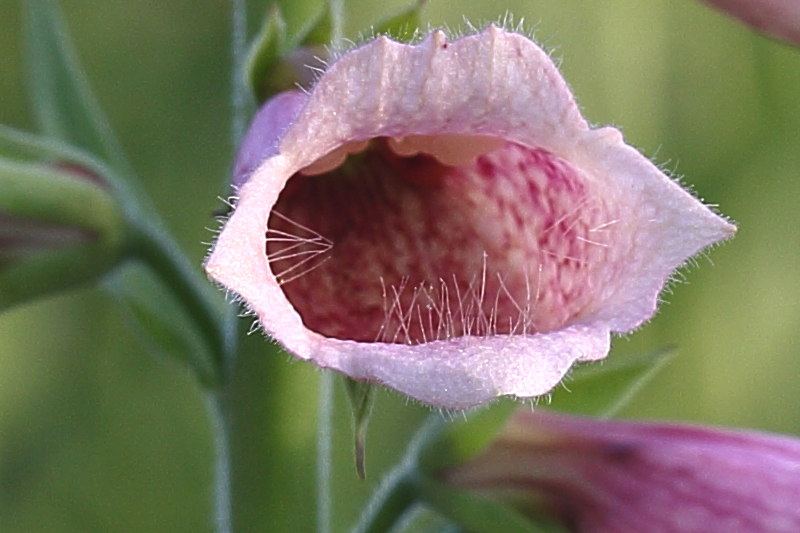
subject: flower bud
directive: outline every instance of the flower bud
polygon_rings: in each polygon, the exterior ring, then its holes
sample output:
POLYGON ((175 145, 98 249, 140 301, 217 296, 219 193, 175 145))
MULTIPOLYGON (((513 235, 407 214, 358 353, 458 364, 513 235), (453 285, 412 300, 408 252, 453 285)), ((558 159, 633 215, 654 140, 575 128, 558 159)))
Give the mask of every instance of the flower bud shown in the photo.
POLYGON ((0 159, 0 310, 37 297, 69 288, 98 278, 114 265, 120 259, 123 240, 123 224, 119 206, 101 179, 86 170, 72 166, 57 166, 0 159))
POLYGON ((800 531, 800 440, 782 436, 672 424, 611 421, 575 418, 539 410, 533 412, 518 412, 496 439, 483 453, 467 463, 442 472, 439 476, 447 483, 511 501, 531 515, 556 517, 573 531, 580 533, 646 532, 651 533, 792 533, 800 531))
POLYGON ((800 3, 796 0, 702 0, 717 9, 737 18, 758 31, 796 45, 800 45, 800 3))

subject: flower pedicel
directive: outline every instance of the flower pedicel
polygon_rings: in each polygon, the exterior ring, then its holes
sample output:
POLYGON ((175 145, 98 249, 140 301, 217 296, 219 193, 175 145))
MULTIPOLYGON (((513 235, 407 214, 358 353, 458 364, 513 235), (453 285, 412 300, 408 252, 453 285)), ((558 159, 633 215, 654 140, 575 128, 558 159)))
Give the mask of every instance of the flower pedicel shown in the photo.
POLYGON ((308 93, 297 90, 277 94, 256 116, 240 150, 235 171, 236 205, 205 264, 210 277, 237 294, 257 316, 264 330, 296 356, 358 379, 384 384, 430 405, 463 409, 505 394, 531 398, 550 391, 576 361, 603 359, 609 351, 610 332, 629 332, 653 316, 659 293, 673 271, 701 249, 733 234, 735 228, 677 185, 637 151, 625 144, 616 128, 590 128, 581 115, 566 84, 548 56, 528 38, 493 26, 450 43, 440 30, 432 33, 416 46, 380 37, 347 53, 331 64, 308 93))

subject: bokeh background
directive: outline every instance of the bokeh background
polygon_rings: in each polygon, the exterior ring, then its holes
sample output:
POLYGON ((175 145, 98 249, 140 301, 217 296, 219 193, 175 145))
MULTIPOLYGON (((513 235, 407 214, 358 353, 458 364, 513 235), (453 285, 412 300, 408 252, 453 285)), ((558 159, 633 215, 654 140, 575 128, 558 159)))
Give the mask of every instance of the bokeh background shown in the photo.
MULTIPOLYGON (((686 420, 800 434, 800 50, 771 41, 691 0, 507 0, 503 2, 431 0, 423 13, 426 24, 460 29, 465 18, 478 25, 513 12, 558 59, 588 119, 596 123, 621 127, 627 140, 682 177, 700 196, 739 223, 739 236, 698 260, 673 287, 657 317, 638 332, 614 341, 614 359, 675 344, 679 354, 625 409, 623 416, 686 420)), ((0 531, 15 533, 62 532, 210 532, 212 443, 204 397, 187 370, 176 362, 152 356, 107 292, 89 287, 12 309, 0 317, 0 531)), ((184 0, 149 2, 69 0, 62 5, 76 45, 98 97, 166 222, 198 266, 205 253, 218 193, 231 159, 230 1, 184 0)), ((254 458, 243 479, 252 486, 244 531, 310 531, 314 523, 314 453, 319 373, 308 365, 291 361, 256 334, 245 341, 241 377, 249 392, 244 400, 252 425, 239 445, 254 458)), ((335 525, 339 532, 354 520, 359 506, 408 437, 410 426, 427 411, 387 392, 379 395, 369 440, 367 482, 356 480, 348 445, 349 417, 337 388, 335 525)), ((25 89, 21 6, 16 0, 0 2, 0 122, 24 129, 35 128, 25 89)), ((382 14, 405 6, 405 0, 348 0, 349 36, 355 37, 382 14)), ((250 0, 250 23, 253 31, 267 2, 250 0)))

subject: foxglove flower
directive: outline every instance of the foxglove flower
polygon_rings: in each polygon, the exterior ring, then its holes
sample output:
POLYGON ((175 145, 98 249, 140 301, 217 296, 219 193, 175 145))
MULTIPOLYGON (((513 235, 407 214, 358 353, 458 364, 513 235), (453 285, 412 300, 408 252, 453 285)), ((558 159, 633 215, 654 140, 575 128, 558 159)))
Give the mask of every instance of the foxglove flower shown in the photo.
POLYGON ((569 417, 540 411, 517 413, 491 446, 472 461, 441 474, 445 482, 507 499, 529 512, 557 517, 573 531, 580 533, 625 533, 638 531, 652 533, 792 533, 800 531, 800 440, 782 436, 680 425, 593 420, 569 417))
POLYGON ((757 30, 764 33, 796 45, 800 45, 800 3, 796 0, 702 0, 714 7, 735 17, 757 30))
POLYGON ((699 250, 732 234, 735 228, 679 187, 610 128, 592 129, 583 119, 566 84, 548 56, 528 38, 490 25, 485 31, 450 42, 438 30, 413 47, 380 37, 335 60, 308 93, 293 90, 273 97, 254 118, 235 166, 236 205, 205 265, 211 277, 235 293, 254 311, 265 331, 296 356, 359 379, 384 384, 424 402, 448 408, 465 408, 505 394, 528 398, 548 392, 576 361, 601 359, 608 353, 610 332, 628 332, 653 316, 659 293, 671 272, 699 250))

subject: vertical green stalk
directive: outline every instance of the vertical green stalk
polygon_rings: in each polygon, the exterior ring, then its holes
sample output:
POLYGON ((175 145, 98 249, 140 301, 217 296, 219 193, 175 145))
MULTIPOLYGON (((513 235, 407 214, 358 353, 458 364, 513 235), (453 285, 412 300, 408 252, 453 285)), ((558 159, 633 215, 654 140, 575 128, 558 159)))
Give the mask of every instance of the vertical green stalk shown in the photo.
POLYGON ((432 414, 419 428, 407 446, 403 455, 394 468, 385 476, 367 504, 357 522, 351 529, 349 533, 381 533, 390 530, 412 507, 417 501, 411 481, 417 473, 420 454, 429 445, 432 440, 441 434, 444 423, 440 415, 432 414))
POLYGON ((215 463, 214 470, 214 507, 213 516, 215 533, 233 533, 232 504, 232 476, 231 453, 231 426, 230 411, 222 390, 209 393, 207 400, 214 438, 215 463))
POLYGON ((344 0, 328 0, 331 19, 331 43, 335 46, 341 46, 344 35, 344 27, 345 17, 344 0))
POLYGON ((244 134, 252 101, 252 98, 246 85, 244 75, 247 58, 247 9, 246 0, 233 0, 232 5, 231 52, 232 61, 231 82, 231 135, 232 145, 236 147, 244 134))
POLYGON ((319 395, 319 414, 317 424, 317 527, 318 533, 330 533, 332 512, 331 497, 332 453, 332 439, 333 407, 334 399, 333 374, 328 371, 321 372, 319 395))
MULTIPOLYGON (((213 516, 215 533, 235 533, 233 506, 233 415, 231 403, 234 396, 234 385, 233 374, 238 346, 227 351, 220 366, 221 374, 220 386, 209 392, 207 402, 212 425, 214 452, 213 516)), ((232 146, 236 146, 244 134, 249 106, 249 95, 244 83, 242 65, 246 58, 247 38, 247 9, 246 0, 233 0, 231 18, 231 49, 232 61, 231 84, 231 138, 232 146)), ((231 326, 233 335, 237 335, 235 326, 231 326)), ((227 176, 223 187, 229 188, 227 176)))

